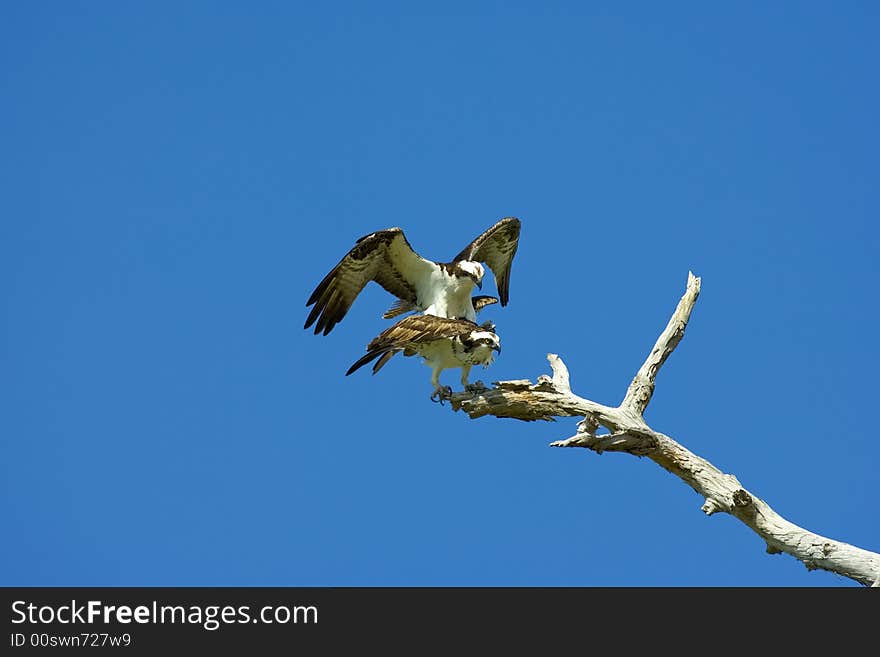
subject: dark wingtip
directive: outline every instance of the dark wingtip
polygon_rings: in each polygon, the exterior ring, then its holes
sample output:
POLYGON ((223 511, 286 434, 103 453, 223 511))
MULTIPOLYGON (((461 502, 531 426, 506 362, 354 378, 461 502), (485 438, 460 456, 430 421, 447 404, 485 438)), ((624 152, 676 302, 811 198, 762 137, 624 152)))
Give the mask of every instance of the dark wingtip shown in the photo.
POLYGON ((306 303, 306 306, 309 306, 315 303, 319 299, 327 285, 327 280, 333 272, 332 270, 331 273, 320 283, 316 287, 311 294, 309 298, 306 303))
POLYGON ((376 358, 383 352, 381 351, 370 351, 368 352, 354 363, 351 366, 346 373, 346 377, 351 374, 376 358))
POLYGON ((309 314, 306 321, 304 325, 304 329, 307 329, 318 320, 322 312, 321 304, 316 303, 309 314))

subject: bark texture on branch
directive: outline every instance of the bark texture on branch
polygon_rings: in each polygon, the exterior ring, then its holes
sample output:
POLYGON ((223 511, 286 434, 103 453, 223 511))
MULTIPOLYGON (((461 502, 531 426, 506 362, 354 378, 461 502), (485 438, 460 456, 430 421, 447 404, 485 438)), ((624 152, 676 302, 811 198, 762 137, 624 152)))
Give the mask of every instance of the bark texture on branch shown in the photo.
POLYGON ((689 272, 686 290, 666 327, 636 374, 619 406, 609 407, 578 396, 571 391, 569 373, 561 358, 554 354, 547 355, 553 376, 541 375, 534 385, 528 380, 494 382, 494 388, 476 392, 460 392, 452 396, 451 405, 454 411, 462 410, 472 418, 490 415, 527 421, 544 420, 552 421, 557 417, 583 416, 575 435, 552 443, 552 447, 578 447, 592 450, 598 453, 616 451, 647 457, 682 480, 706 500, 701 509, 708 515, 723 511, 738 519, 755 532, 766 542, 768 553, 787 553, 804 563, 809 570, 822 569, 847 577, 866 586, 880 586, 880 554, 816 534, 787 521, 762 500, 745 489, 735 476, 724 473, 706 460, 694 454, 668 436, 653 430, 645 422, 643 414, 653 394, 658 371, 681 340, 700 291, 700 279, 689 272), (600 426, 609 430, 603 434, 596 433, 600 426))

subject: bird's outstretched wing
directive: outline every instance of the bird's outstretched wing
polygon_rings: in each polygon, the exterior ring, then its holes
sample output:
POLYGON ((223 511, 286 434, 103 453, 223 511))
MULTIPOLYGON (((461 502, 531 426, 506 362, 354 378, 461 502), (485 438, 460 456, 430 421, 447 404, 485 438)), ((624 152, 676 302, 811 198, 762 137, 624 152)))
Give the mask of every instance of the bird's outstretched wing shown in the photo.
POLYGON ((411 304, 417 303, 417 289, 425 285, 438 265, 421 257, 412 249, 400 228, 395 227, 369 234, 357 240, 355 245, 315 288, 305 305, 313 307, 304 325, 305 330, 315 323, 314 333, 327 335, 343 318, 368 282, 374 281, 390 293, 411 304))
POLYGON ((509 286, 511 265, 518 246, 521 224, 520 220, 514 217, 507 217, 499 221, 475 239, 452 260, 455 261, 468 260, 486 263, 493 272, 500 299, 501 306, 506 306, 509 299, 509 286))
POLYGON ((367 353, 353 364, 346 373, 346 377, 376 358, 383 357, 373 369, 374 375, 394 353, 403 350, 412 350, 420 345, 440 339, 451 338, 469 333, 478 328, 476 324, 467 320, 446 318, 430 315, 413 315, 403 319, 381 333, 367 344, 367 353))

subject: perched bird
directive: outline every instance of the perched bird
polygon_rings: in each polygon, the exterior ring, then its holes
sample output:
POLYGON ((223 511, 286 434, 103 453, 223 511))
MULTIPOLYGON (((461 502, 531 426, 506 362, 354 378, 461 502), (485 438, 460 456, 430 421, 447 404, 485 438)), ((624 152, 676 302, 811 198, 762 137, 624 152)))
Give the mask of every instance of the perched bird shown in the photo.
MULTIPOLYGON (((399 300, 387 311, 383 315, 383 319, 390 319, 405 313, 417 310, 408 301, 399 300)), ((498 300, 496 297, 483 295, 473 296, 472 301, 475 314, 478 313, 487 306, 497 304, 498 300)), ((374 366, 374 374, 392 357, 402 349, 388 350, 374 366)))
POLYGON ((379 359, 372 369, 375 375, 387 361, 389 355, 402 350, 405 356, 419 355, 432 370, 431 381, 433 388, 431 399, 440 402, 451 395, 451 388, 442 386, 439 380, 441 372, 446 369, 461 368, 461 383, 465 390, 472 390, 482 386, 468 384, 468 378, 471 368, 475 365, 487 366, 493 362, 494 352, 501 353, 500 339, 490 322, 480 325, 468 320, 443 318, 432 315, 409 315, 381 333, 367 345, 367 353, 355 362, 346 373, 346 377, 373 360, 379 359))
POLYGON ((516 217, 507 217, 499 221, 475 239, 449 262, 435 262, 419 256, 412 248, 400 228, 391 228, 372 233, 359 239, 353 247, 314 289, 306 304, 312 308, 304 325, 305 330, 315 324, 314 333, 327 335, 346 315, 358 295, 370 281, 374 281, 399 300, 384 316, 393 317, 411 310, 444 318, 476 320, 475 302, 470 298, 474 287, 482 288, 485 264, 493 271, 502 307, 508 303, 511 265, 517 249, 521 223, 516 217))

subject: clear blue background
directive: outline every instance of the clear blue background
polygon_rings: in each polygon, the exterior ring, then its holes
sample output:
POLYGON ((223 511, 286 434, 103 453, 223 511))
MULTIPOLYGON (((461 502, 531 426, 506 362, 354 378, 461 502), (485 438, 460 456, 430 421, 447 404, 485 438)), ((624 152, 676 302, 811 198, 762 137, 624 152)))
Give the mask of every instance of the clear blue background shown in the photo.
POLYGON ((875 375, 878 369, 878 194, 880 22, 876 3, 558 3, 32 2, 4 4, 0 24, 0 274, 2 297, 0 583, 7 585, 352 585, 857 586, 852 580, 806 568, 788 555, 767 556, 760 538, 728 515, 704 516, 699 495, 647 459, 546 446, 575 432, 576 418, 546 424, 468 417, 429 402, 429 370, 414 359, 395 359, 379 375, 343 373, 387 322, 379 317, 392 298, 372 284, 329 337, 302 330, 310 290, 362 234, 399 225, 422 256, 444 261, 501 216, 516 215, 524 222, 507 307, 489 309, 505 347, 496 365, 473 379, 534 378, 548 371, 547 352, 563 356, 577 394, 616 405, 684 291, 688 270, 702 277, 703 289, 685 339, 661 371, 647 420, 729 474, 791 521, 828 537, 880 551, 875 375))

